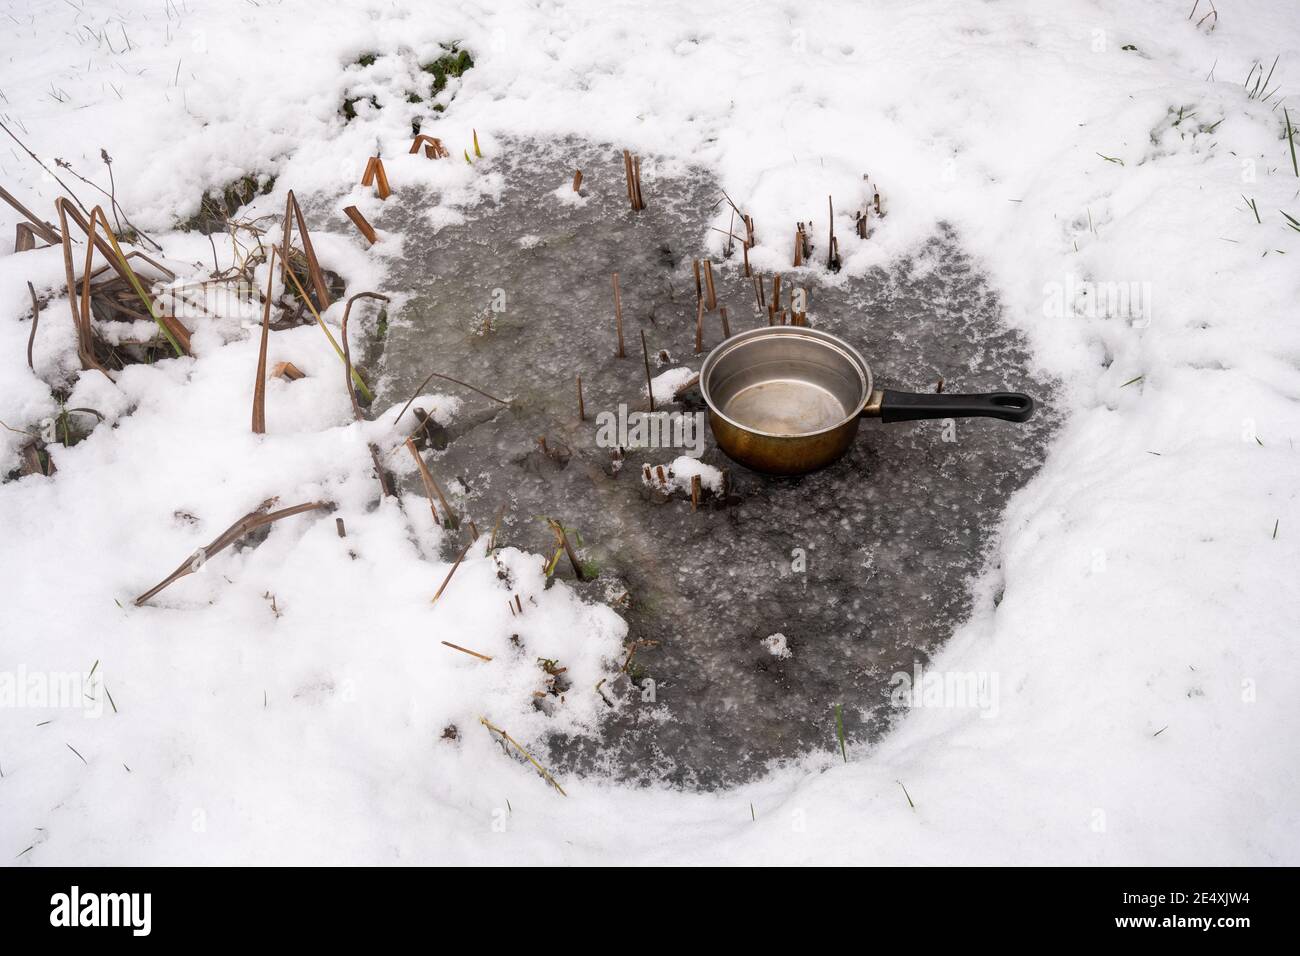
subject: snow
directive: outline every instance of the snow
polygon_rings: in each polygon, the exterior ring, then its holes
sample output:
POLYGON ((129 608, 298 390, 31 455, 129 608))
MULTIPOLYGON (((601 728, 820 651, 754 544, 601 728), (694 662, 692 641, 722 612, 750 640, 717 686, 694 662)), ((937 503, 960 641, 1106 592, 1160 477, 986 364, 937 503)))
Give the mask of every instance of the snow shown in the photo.
POLYGON ((792 652, 789 647, 786 635, 778 632, 771 635, 766 638, 761 642, 767 651, 774 657, 781 659, 787 659, 792 656, 792 652))
POLYGON ((683 455, 661 466, 651 468, 649 477, 643 472, 642 481, 650 487, 668 493, 679 491, 689 496, 695 478, 699 478, 702 489, 715 494, 721 494, 723 487, 723 475, 720 469, 689 455, 683 455), (661 468, 665 479, 660 480, 658 474, 661 468))
MULTIPOLYGON (((0 119, 51 165, 58 156, 101 184, 106 147, 123 207, 196 275, 211 268, 207 238, 167 232, 210 189, 247 174, 277 176, 247 215, 279 215, 291 186, 310 210, 356 204, 369 218, 379 202, 356 181, 378 147, 394 182, 425 187, 432 224, 472 221, 478 198, 501 190, 496 173, 459 160, 475 129, 489 158, 507 137, 587 136, 645 153, 648 201, 657 171, 687 159, 708 164, 757 224, 756 269, 788 269, 793 222, 812 219, 820 239, 829 193, 846 276, 887 265, 948 221, 981 264, 1069 412, 1043 469, 1009 506, 972 615, 929 670, 998 676, 996 708, 918 707, 878 746, 818 754, 744 787, 710 794, 623 788, 598 778, 565 779, 562 798, 477 722, 483 715, 525 744, 554 727, 595 734, 603 704, 586 692, 539 710, 540 657, 559 660, 578 689, 618 669, 625 627, 616 613, 545 581, 543 556, 473 547, 437 604, 430 599, 451 566, 423 499, 375 502, 367 442, 378 444, 395 470, 411 472, 391 399, 372 423, 353 422, 337 359, 313 326, 274 333, 268 362, 292 360, 307 377, 267 383, 267 435, 247 428, 258 337, 240 315, 200 324, 191 357, 129 367, 112 380, 79 371, 58 249, 0 257, 0 465, 11 471, 24 436, 60 413, 47 382, 76 380, 67 405, 93 407, 107 418, 83 443, 53 450, 59 473, 0 484, 1 671, 95 673, 116 704, 95 720, 66 709, 0 709, 0 835, 19 865, 192 862, 1292 863, 1300 859, 1297 717, 1297 432, 1300 428, 1298 233, 1284 222, 1300 205, 1278 103, 1297 80, 1300 10, 1283 0, 1224 10, 1212 32, 1187 20, 1186 2, 953 3, 660 6, 633 26, 593 0, 563 6, 466 2, 430 18, 412 3, 238 5, 35 0, 0 39, 0 119), (412 113, 403 84, 453 39, 476 56, 444 114, 423 113, 455 161, 406 154, 412 113), (233 521, 275 495, 282 506, 329 499, 337 510, 285 519, 254 550, 226 550, 141 609, 130 602, 233 521), (1139 314, 1084 307, 1083 283, 1150 283, 1139 314), (865 242, 854 235, 851 211, 864 197, 868 172, 890 208, 865 242), (1254 61, 1278 57, 1279 96, 1262 103, 1240 85, 1254 61), (28 282, 48 293, 28 371, 28 282), (380 101, 344 126, 338 105, 359 91, 380 101), (444 639, 494 658, 486 662, 443 646, 444 639)), ((367 252, 352 232, 313 231, 319 257, 357 289, 380 289, 396 235, 367 252)), ((14 146, 0 157, 5 186, 49 219, 59 187, 14 146)), ((12 236, 17 216, 3 208, 0 235, 12 236)))
POLYGON ((676 399, 677 393, 690 382, 698 378, 698 369, 694 370, 686 366, 680 366, 664 371, 652 379, 653 395, 656 405, 671 405, 676 399))

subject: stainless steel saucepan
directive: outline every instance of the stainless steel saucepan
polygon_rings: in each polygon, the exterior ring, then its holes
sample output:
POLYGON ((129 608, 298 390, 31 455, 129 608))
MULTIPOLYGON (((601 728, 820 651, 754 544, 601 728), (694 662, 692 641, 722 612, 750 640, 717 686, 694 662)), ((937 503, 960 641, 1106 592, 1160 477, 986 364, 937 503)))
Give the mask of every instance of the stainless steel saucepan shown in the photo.
POLYGON ((803 474, 826 466, 840 458, 856 435, 860 418, 868 416, 891 422, 964 417, 988 417, 1023 423, 1033 416, 1035 402, 1026 394, 1005 391, 977 394, 916 393, 875 389, 871 368, 854 348, 834 335, 808 327, 778 326, 757 328, 731 337, 714 349, 701 366, 700 389, 708 408, 711 428, 720 448, 731 458, 755 470, 775 474, 803 474))

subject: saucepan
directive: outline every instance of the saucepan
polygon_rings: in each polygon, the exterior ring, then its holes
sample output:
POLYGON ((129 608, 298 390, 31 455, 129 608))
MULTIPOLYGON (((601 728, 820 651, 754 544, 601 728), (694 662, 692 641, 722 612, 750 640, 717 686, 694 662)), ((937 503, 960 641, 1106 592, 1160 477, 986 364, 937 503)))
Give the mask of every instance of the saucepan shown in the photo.
POLYGON ((806 326, 775 326, 756 328, 728 338, 711 352, 700 369, 700 390, 709 410, 709 422, 718 445, 730 458, 756 471, 785 475, 804 474, 829 465, 842 457, 855 437, 861 417, 877 417, 885 423, 963 417, 986 417, 1021 423, 1032 418, 1035 401, 1024 393, 1004 391, 976 394, 918 393, 876 389, 871 369, 860 353, 837 336, 806 326))

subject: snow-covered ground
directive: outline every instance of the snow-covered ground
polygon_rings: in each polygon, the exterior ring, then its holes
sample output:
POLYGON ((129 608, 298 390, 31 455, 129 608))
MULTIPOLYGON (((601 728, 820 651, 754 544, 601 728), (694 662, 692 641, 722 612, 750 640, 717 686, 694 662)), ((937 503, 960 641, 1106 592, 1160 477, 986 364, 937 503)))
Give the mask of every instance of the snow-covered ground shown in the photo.
MULTIPOLYGON (((0 857, 21 865, 186 862, 431 862, 1300 863, 1300 587, 1300 456, 1300 230, 1300 184, 1287 143, 1283 101, 1300 87, 1300 8, 1288 0, 1220 0, 1217 18, 1188 2, 646 3, 205 2, 201 0, 27 0, 5 4, 0 47, 0 120, 88 201, 97 196, 52 160, 107 186, 100 148, 111 154, 118 197, 131 218, 201 276, 215 254, 200 234, 168 234, 204 191, 247 174, 277 177, 252 213, 278 215, 289 187, 306 201, 375 211, 379 200, 356 184, 366 157, 381 149, 395 185, 427 184, 438 201, 429 214, 454 222, 495 186, 489 158, 504 138, 579 136, 709 166, 758 223, 757 268, 786 267, 791 225, 860 192, 864 172, 882 186, 890 216, 862 243, 844 211, 837 225, 848 275, 887 263, 949 221, 984 269, 1069 409, 1046 465, 1006 512, 999 558, 976 585, 976 611, 933 666, 933 676, 974 674, 987 694, 981 706, 918 706, 878 746, 818 755, 741 789, 701 795, 564 778, 565 798, 523 763, 506 759, 480 715, 525 744, 549 728, 592 729, 602 707, 595 695, 572 693, 547 717, 531 703, 547 681, 535 658, 559 659, 578 688, 617 668, 625 627, 615 612, 545 583, 544 556, 473 547, 442 599, 429 600, 449 569, 422 499, 371 506, 376 493, 366 442, 395 446, 400 398, 381 397, 375 422, 353 423, 338 362, 316 327, 273 333, 269 360, 295 362, 309 377, 268 385, 266 436, 248 430, 259 315, 195 323, 194 356, 114 374, 80 373, 58 249, 8 254, 17 216, 0 207, 0 471, 14 470, 25 435, 59 412, 48 383, 75 379, 68 407, 93 407, 108 418, 84 443, 52 450, 59 472, 0 484, 0 857), (283 506, 328 498, 338 511, 285 519, 256 550, 223 553, 140 609, 131 600, 239 517, 275 495, 283 506), (407 155, 411 117, 402 92, 450 40, 475 56, 449 110, 424 125, 451 149, 454 163, 407 155), (93 700, 80 707, 33 707, 42 680, 92 670, 93 700), (48 294, 28 370, 29 283, 48 294), (1242 84, 1277 62, 1265 97, 1242 84), (475 129, 488 161, 463 163, 475 129), (444 639, 494 657, 490 664, 441 646, 444 639), (352 123, 338 115, 344 97, 362 96, 352 123)), ((366 252, 351 231, 314 234, 319 254, 356 289, 383 289, 386 257, 402 254, 397 235, 366 252)), ((60 187, 4 135, 0 183, 50 220, 60 187)), ((452 417, 455 399, 429 395, 425 406, 452 417)), ((414 468, 399 446, 392 467, 414 468)))

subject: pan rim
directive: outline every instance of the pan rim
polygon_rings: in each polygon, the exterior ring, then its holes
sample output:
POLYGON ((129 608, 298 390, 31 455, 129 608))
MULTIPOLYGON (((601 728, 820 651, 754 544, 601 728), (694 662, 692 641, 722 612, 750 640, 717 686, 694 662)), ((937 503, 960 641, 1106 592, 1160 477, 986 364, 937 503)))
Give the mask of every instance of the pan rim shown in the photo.
POLYGON ((699 384, 701 394, 711 413, 733 427, 751 435, 775 439, 799 440, 823 435, 839 430, 859 417, 870 399, 873 388, 873 376, 869 365, 858 350, 840 337, 824 331, 804 326, 772 326, 753 329, 733 335, 715 347, 701 365, 699 384), (713 369, 723 356, 750 341, 766 338, 779 338, 787 336, 801 337, 818 342, 821 346, 841 353, 857 371, 862 387, 861 396, 853 410, 835 424, 811 431, 795 433, 779 433, 762 431, 735 420, 721 411, 710 393, 710 377, 713 369))

